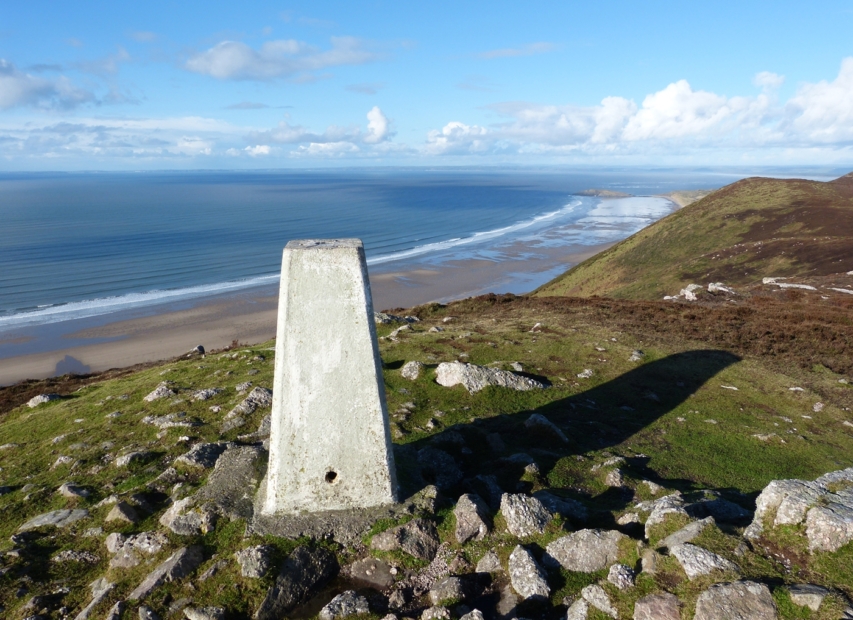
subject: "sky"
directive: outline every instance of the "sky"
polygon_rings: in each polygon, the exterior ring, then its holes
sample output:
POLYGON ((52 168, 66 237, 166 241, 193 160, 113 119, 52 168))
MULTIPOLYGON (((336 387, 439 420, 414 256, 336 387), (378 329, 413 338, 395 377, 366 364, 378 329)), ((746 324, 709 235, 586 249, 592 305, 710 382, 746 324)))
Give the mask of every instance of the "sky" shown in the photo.
POLYGON ((373 1, 249 2, 53 2, 32 0, 0 3, 0 171, 41 170, 256 169, 343 166, 766 165, 853 164, 853 0, 694 3, 608 1, 446 2, 373 1))

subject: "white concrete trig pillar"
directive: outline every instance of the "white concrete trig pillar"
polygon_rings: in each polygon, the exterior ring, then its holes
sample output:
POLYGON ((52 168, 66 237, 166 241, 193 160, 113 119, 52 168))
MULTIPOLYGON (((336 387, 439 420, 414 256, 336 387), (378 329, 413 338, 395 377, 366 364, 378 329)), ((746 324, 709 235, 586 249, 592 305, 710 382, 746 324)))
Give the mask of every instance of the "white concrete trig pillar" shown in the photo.
POLYGON ((385 395, 363 245, 359 239, 289 241, 283 252, 278 316, 269 462, 262 513, 267 515, 374 507, 396 502, 396 478, 385 395))

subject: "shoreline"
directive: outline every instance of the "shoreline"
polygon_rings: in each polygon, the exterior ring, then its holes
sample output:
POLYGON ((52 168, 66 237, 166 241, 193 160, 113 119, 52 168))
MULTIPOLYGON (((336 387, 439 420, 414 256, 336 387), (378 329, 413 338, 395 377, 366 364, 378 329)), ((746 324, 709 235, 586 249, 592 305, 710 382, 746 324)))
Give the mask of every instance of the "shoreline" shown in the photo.
MULTIPOLYGON (((95 372, 170 359, 186 353, 199 344, 210 350, 222 348, 234 342, 257 344, 275 337, 278 287, 276 283, 233 293, 152 307, 142 311, 126 312, 17 330, 0 337, 0 355, 7 353, 0 361, 0 386, 7 386, 28 379, 40 379, 70 373, 95 372)), ((522 294, 532 291, 577 263, 615 244, 611 242, 592 246, 567 246, 555 248, 539 248, 531 255, 528 248, 518 247, 504 253, 501 260, 463 259, 431 264, 416 260, 380 264, 369 268, 374 309, 408 308, 431 302, 446 302, 493 292, 522 294)))

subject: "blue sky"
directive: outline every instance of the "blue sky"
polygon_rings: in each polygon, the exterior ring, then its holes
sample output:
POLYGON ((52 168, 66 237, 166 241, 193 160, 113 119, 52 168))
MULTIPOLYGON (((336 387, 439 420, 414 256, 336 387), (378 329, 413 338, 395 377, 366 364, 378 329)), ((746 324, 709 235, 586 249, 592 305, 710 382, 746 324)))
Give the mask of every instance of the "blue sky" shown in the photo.
POLYGON ((0 170, 72 170, 312 167, 334 165, 660 165, 853 164, 853 1, 684 3, 680 2, 305 2, 183 3, 49 2, 31 0, 0 5, 0 170))

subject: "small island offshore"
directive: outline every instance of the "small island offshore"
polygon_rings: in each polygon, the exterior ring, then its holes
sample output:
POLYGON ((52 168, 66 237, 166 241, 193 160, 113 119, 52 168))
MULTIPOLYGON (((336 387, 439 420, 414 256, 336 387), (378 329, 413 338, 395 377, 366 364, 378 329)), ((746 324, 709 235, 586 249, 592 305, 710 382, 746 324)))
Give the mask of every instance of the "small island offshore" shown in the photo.
MULTIPOLYGON (((197 349, 170 360, 99 373, 26 381, 0 389, 0 536, 0 606, 9 618, 340 618, 640 618, 721 620, 729 618, 840 618, 853 616, 853 292, 853 174, 831 181, 747 178, 709 194, 674 192, 687 205, 526 295, 489 295, 375 313, 400 503, 380 514, 342 524, 330 515, 303 515, 285 537, 260 533, 252 527, 256 496, 268 466, 275 341, 197 349)), ((622 198, 620 193, 589 189, 597 197, 622 198)))

